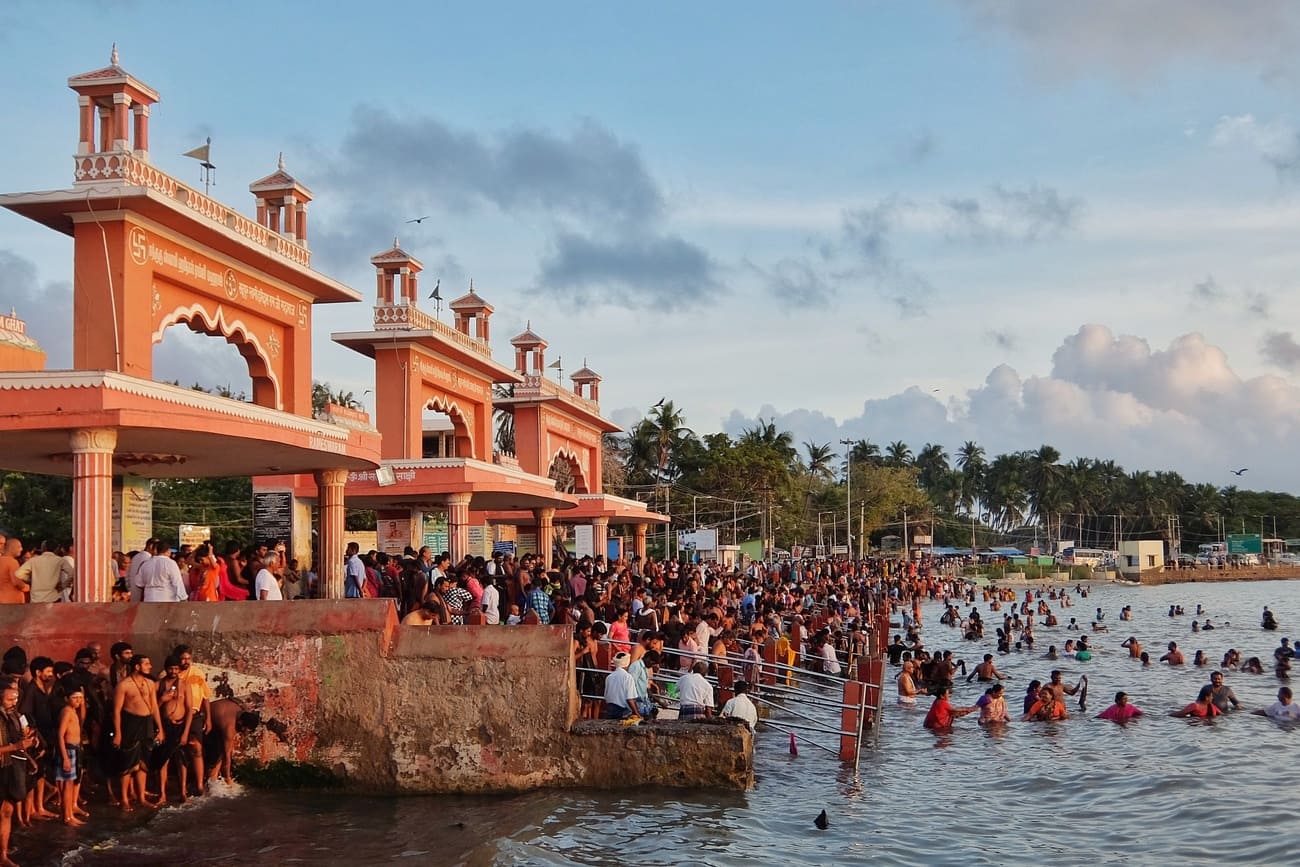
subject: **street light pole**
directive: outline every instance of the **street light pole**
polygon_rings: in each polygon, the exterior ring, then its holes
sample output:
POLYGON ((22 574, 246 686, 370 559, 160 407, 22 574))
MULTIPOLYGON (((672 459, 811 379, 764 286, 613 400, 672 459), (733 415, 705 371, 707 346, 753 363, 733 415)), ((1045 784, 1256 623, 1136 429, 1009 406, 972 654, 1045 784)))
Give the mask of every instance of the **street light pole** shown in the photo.
POLYGON ((846 554, 852 558, 852 545, 853 541, 852 524, 851 495, 852 447, 853 441, 849 439, 842 439, 839 443, 846 446, 846 554))

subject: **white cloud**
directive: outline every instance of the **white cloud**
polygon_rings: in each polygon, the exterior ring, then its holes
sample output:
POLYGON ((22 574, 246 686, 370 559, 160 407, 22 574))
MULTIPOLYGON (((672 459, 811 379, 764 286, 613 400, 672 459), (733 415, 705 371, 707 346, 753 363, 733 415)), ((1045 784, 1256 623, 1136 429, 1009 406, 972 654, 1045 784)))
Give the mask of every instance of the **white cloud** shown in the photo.
POLYGON ((1190 480, 1226 484, 1234 480, 1226 473, 1248 450, 1253 467, 1259 468, 1257 483, 1273 489, 1300 490, 1300 468, 1292 461, 1293 442, 1300 429, 1300 389, 1283 378, 1267 375, 1244 379, 1235 372, 1223 350, 1196 333, 1183 334, 1163 349, 1153 350, 1142 337, 1115 334, 1102 325, 1086 325, 1065 339, 1054 353, 1050 374, 1023 376, 1005 363, 992 369, 981 384, 946 404, 916 386, 885 398, 866 400, 861 415, 839 421, 815 411, 799 409, 783 413, 766 404, 754 416, 736 410, 724 421, 724 429, 734 434, 759 417, 772 417, 800 441, 811 438, 819 442, 864 437, 881 444, 901 438, 915 449, 925 442, 938 442, 952 451, 966 439, 974 439, 992 453, 1030 449, 1047 442, 1061 449, 1065 460, 1080 456, 1114 459, 1129 469, 1176 470, 1190 480))
POLYGON ((1289 123, 1282 121, 1259 121, 1251 114, 1224 116, 1216 123, 1209 140, 1213 146, 1222 148, 1244 145, 1253 151, 1280 174, 1290 173, 1300 166, 1300 133, 1289 123))

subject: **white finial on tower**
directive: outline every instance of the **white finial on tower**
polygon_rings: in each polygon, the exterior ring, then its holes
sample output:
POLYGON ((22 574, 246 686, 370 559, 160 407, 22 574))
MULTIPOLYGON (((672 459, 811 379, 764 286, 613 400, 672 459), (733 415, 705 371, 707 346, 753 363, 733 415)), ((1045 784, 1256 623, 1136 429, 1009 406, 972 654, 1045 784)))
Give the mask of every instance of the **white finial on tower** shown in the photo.
POLYGON ((119 66, 119 55, 115 41, 112 45, 110 60, 110 64, 113 66, 119 66))
POLYGON ((400 242, 399 238, 395 235, 393 245, 395 249, 400 249, 400 242))
POLYGON ((282 151, 279 153, 278 166, 278 170, 285 171, 285 161, 283 152, 282 151))

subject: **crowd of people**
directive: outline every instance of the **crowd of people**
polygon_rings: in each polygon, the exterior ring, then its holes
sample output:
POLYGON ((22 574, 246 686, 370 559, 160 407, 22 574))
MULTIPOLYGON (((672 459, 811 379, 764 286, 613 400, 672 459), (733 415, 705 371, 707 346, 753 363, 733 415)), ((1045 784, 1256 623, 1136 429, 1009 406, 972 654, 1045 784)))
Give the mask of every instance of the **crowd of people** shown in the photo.
POLYGON ((129 643, 112 644, 108 661, 101 658, 101 646, 95 642, 76 650, 71 661, 29 655, 20 645, 7 649, 0 664, 0 867, 13 865, 10 840, 14 822, 25 829, 42 820, 57 820, 70 827, 83 825, 96 798, 123 811, 160 807, 173 798, 181 802, 203 794, 208 783, 217 777, 232 782, 232 764, 238 733, 255 729, 261 718, 234 698, 215 698, 205 676, 194 666, 191 648, 176 645, 156 672, 149 656, 136 654, 129 643))
MULTIPOLYGON (((145 601, 149 602, 274 600, 303 598, 321 595, 315 572, 298 570, 298 560, 289 558, 283 541, 274 544, 229 542, 220 546, 212 542, 177 547, 169 541, 151 537, 140 551, 114 552, 107 569, 113 578, 112 601, 145 601)), ((73 543, 45 541, 28 548, 23 540, 0 530, 0 604, 76 601, 75 588, 77 565, 73 543)))
MULTIPOLYGON (((1030 679, 1024 692, 1022 713, 1013 714, 1006 709, 1004 681, 1009 677, 997 668, 994 654, 987 654, 967 677, 989 685, 973 705, 956 706, 952 702, 955 675, 965 666, 948 651, 932 655, 923 648, 918 630, 911 630, 906 644, 898 634, 889 648, 890 661, 901 669, 896 676, 898 701, 901 706, 915 706, 918 696, 929 693, 934 699, 922 725, 937 732, 950 732, 956 719, 977 712, 979 725, 1001 725, 1012 721, 1041 722, 1064 720, 1071 716, 1066 700, 1077 696, 1079 713, 1086 713, 1088 678, 1084 674, 1076 684, 1064 683, 1060 669, 1052 669, 1046 680, 1030 679)), ((1053 606, 1069 609, 1074 595, 1087 597, 1086 587, 1026 590, 1019 601, 1014 590, 990 588, 980 591, 991 612, 1002 612, 1002 627, 998 628, 998 653, 1011 654, 1008 636, 1017 636, 1015 651, 1034 651, 1034 622, 1036 615, 1046 627, 1060 626, 1053 606)), ((1167 712, 1169 716, 1207 720, 1242 708, 1233 690, 1225 684, 1225 671, 1262 675, 1265 669, 1258 656, 1243 660, 1237 648, 1230 648, 1191 703, 1167 712)), ((947 600, 941 624, 957 629, 965 640, 975 640, 983 636, 982 616, 975 604, 975 588, 950 585, 939 589, 938 598, 947 600), (945 595, 950 590, 959 594, 956 598, 970 605, 969 613, 963 616, 958 605, 945 595)), ((1273 703, 1252 712, 1285 724, 1300 721, 1300 706, 1294 702, 1291 687, 1281 684, 1273 703)), ((1048 660, 1068 659, 1086 663, 1094 653, 1085 633, 1066 640, 1061 651, 1053 644, 1042 657, 1048 660)), ((1144 715, 1124 691, 1118 691, 1111 704, 1095 718, 1122 723, 1144 715)), ((1297 650, 1285 637, 1273 652, 1273 672, 1280 681, 1287 681, 1297 650)), ((1118 645, 1145 669, 1152 665, 1151 657, 1135 634, 1118 645)), ((1188 665, 1187 658, 1174 640, 1156 662, 1175 669, 1188 665)), ((1090 626, 1091 632, 1109 632, 1103 611, 1098 607, 1090 626)), ((1277 629, 1276 616, 1266 607, 1261 618, 1261 630, 1277 629)), ((1192 668, 1207 668, 1212 660, 1199 649, 1191 662, 1192 668)), ((1193 634, 1216 628, 1207 616, 1203 621, 1192 619, 1193 634)), ((1119 621, 1130 622, 1133 618, 1131 605, 1120 610, 1119 621)), ((1175 605, 1168 610, 1171 618, 1186 616, 1183 607, 1175 605)), ((1081 630, 1076 618, 1070 618, 1066 630, 1081 630)), ((1193 617, 1200 618, 1206 613, 1198 605, 1193 617)))

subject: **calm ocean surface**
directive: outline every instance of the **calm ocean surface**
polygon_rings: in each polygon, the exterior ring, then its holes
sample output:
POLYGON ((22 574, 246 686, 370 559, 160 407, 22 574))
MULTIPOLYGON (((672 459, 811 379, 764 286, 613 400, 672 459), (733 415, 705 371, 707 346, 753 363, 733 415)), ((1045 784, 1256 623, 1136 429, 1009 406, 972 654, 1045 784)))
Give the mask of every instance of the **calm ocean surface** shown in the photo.
MULTIPOLYGON (((1012 676, 1006 696, 1014 714, 1028 681, 1061 667, 1068 683, 1089 674, 1088 713, 1057 724, 1015 723, 998 733, 982 731, 970 716, 958 721, 954 734, 938 738, 921 727, 926 701, 915 712, 888 706, 879 736, 865 747, 857 774, 808 745, 792 758, 783 735, 761 731, 756 742, 757 785, 750 793, 688 793, 658 789, 617 792, 543 792, 511 797, 360 798, 335 795, 245 793, 207 799, 153 818, 44 861, 78 865, 237 864, 641 865, 832 864, 870 860, 886 864, 1127 863, 1132 864, 1295 863, 1300 839, 1294 806, 1300 780, 1300 732, 1239 712, 1209 725, 1164 716, 1192 701, 1211 669, 1140 668, 1118 644, 1135 633, 1157 659, 1172 639, 1191 657, 1200 648, 1217 663, 1229 646, 1269 662, 1281 636, 1300 637, 1300 581, 1131 587, 1098 586, 1060 619, 1087 623, 1100 605, 1113 632, 1089 637, 1099 650, 1090 662, 1049 662, 1041 654, 1070 635, 1062 628, 1040 630, 1036 652, 999 657, 998 666, 1012 676), (1092 719, 1121 688, 1149 715, 1126 727, 1092 719), (1219 629, 1193 635, 1189 623, 1199 602, 1219 629), (1259 629, 1262 606, 1270 605, 1282 624, 1275 634, 1259 629), (1136 620, 1122 624, 1117 617, 1123 604, 1132 604, 1136 620), (818 832, 812 820, 826 808, 831 827, 818 832), (1178 602, 1189 614, 1172 620, 1166 611, 1178 602)), ((923 609, 927 647, 948 648, 972 663, 993 649, 993 640, 971 645, 937 622, 941 607, 932 603, 923 609)), ((1228 673, 1228 681, 1248 709, 1272 703, 1279 683, 1274 677, 1228 673)), ((960 683, 953 703, 972 704, 983 688, 960 683)), ((17 859, 26 867, 42 855, 31 847, 17 859)), ((980 602, 991 637, 995 616, 980 602)))

